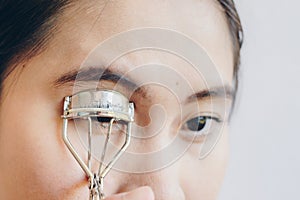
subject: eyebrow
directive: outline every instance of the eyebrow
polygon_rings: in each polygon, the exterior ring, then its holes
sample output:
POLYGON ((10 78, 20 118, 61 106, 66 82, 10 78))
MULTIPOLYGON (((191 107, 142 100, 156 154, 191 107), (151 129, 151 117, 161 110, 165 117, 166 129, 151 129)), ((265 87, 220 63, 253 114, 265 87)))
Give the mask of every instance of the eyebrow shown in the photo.
POLYGON ((187 103, 197 100, 201 99, 212 98, 221 98, 234 99, 234 93, 232 88, 228 85, 223 85, 225 86, 211 87, 212 88, 202 90, 193 94, 187 98, 187 103))
MULTIPOLYGON (((131 91, 135 91, 141 93, 147 92, 142 88, 138 86, 135 82, 127 78, 116 72, 114 72, 108 68, 94 67, 88 67, 70 71, 62 75, 54 81, 52 85, 57 88, 66 86, 69 84, 73 84, 76 82, 90 82, 110 81, 114 83, 119 84, 125 88, 131 91)), ((212 88, 202 90, 191 95, 187 98, 186 103, 198 100, 202 100, 208 98, 225 98, 234 99, 234 94, 233 89, 227 83, 227 85, 215 87, 210 87, 212 88)))
POLYGON ((120 84, 124 87, 128 89, 134 90, 138 88, 138 85, 137 85, 132 81, 127 78, 116 72, 113 72, 107 68, 107 69, 103 70, 105 69, 98 67, 87 67, 89 68, 84 68, 77 70, 73 70, 66 73, 61 76, 53 82, 53 86, 57 88, 62 87, 63 87, 69 84, 73 84, 76 82, 99 82, 104 80, 109 81, 120 84))

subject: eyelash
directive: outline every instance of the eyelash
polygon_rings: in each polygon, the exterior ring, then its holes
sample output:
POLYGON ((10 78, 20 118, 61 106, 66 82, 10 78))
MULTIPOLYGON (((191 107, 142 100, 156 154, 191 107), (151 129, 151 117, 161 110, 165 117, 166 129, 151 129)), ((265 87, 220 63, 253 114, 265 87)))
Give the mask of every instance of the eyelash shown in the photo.
MULTIPOLYGON (((91 118, 93 123, 96 127, 100 127, 100 130, 105 131, 105 135, 107 130, 108 132, 108 129, 111 118, 105 117, 94 117, 92 118, 91 118)), ((126 126, 126 123, 124 121, 120 120, 118 121, 114 121, 113 124, 112 129, 112 133, 116 132, 115 131, 124 133, 124 126, 126 126)))
MULTIPOLYGON (((111 118, 107 117, 91 117, 92 127, 93 135, 105 135, 107 134, 109 129, 109 125, 111 118)), ((79 134, 83 134, 84 136, 87 132, 88 128, 88 120, 83 118, 72 119, 74 120, 70 121, 70 123, 72 123, 79 134)), ((112 130, 112 134, 116 135, 117 134, 122 134, 122 136, 125 132, 126 123, 124 121, 120 120, 118 121, 114 121, 113 123, 112 130)))

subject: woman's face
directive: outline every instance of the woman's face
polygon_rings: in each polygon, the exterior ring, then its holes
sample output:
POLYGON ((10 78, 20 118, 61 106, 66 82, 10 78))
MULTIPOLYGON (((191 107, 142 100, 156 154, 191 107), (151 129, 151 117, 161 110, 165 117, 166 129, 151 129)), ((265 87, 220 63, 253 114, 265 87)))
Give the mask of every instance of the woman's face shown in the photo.
MULTIPOLYGON (((184 1, 138 0, 128 0, 124 1, 111 1, 104 6, 103 2, 76 3, 65 10, 58 22, 58 29, 53 32, 53 36, 43 52, 26 62, 20 63, 4 82, 3 94, 0 113, 0 199, 88 199, 87 180, 82 170, 71 155, 61 139, 63 98, 72 94, 74 87, 72 77, 67 81, 60 81, 62 76, 76 72, 90 52, 101 42, 115 34, 135 28, 150 27, 158 27, 174 30, 185 34, 203 47, 213 61, 225 85, 232 86, 233 64, 233 52, 228 28, 221 10, 216 2, 207 0, 201 1, 188 0, 184 1)), ((131 91, 111 81, 101 80, 96 87, 117 90, 126 95, 131 94, 128 98, 135 103, 135 124, 132 130, 133 134, 143 128, 143 134, 150 135, 164 121, 164 125, 156 135, 142 140, 133 139, 129 150, 142 153, 155 151, 167 144, 173 138, 172 133, 178 131, 191 133, 185 122, 191 118, 213 112, 217 116, 223 116, 225 122, 221 138, 209 156, 202 160, 198 159, 198 147, 202 140, 190 141, 191 146, 179 157, 167 166, 146 173, 135 173, 122 170, 112 170, 105 179, 105 193, 108 197, 113 194, 128 191, 143 185, 151 186, 155 194, 155 199, 199 199, 212 200, 216 198, 224 173, 228 154, 227 129, 226 117, 221 113, 224 108, 218 109, 218 102, 225 100, 221 97, 201 98, 195 99, 188 103, 181 103, 171 91, 159 84, 140 84, 147 78, 169 78, 174 89, 183 85, 182 81, 167 73, 175 71, 183 76, 195 91, 205 90, 205 78, 195 75, 194 69, 177 56, 153 50, 140 50, 126 55, 109 68, 112 73, 124 74, 140 86, 139 90, 143 93, 131 91), (133 73, 147 63, 161 63, 169 66, 168 70, 149 70, 144 73, 133 73), (216 109, 210 110, 212 101, 216 109)), ((187 96, 193 96, 188 90, 178 89, 178 96, 183 99, 187 96)), ((140 169, 146 168, 149 163, 134 160, 140 169)), ((90 80, 86 80, 79 84, 81 89, 88 89, 90 80)), ((225 110, 229 110, 232 102, 228 97, 225 110)))

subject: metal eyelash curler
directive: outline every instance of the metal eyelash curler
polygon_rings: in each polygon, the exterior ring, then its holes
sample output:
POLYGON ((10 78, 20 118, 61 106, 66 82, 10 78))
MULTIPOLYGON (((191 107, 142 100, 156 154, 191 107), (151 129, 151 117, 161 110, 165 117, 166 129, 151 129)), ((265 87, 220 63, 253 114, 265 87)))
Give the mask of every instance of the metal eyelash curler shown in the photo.
POLYGON ((112 90, 87 90, 74 94, 74 95, 65 97, 62 117, 63 119, 63 127, 62 136, 66 145, 87 176, 89 180, 90 200, 95 200, 104 199, 103 187, 103 181, 105 177, 122 154, 127 148, 129 146, 131 134, 131 125, 134 120, 134 104, 129 102, 129 100, 122 94, 112 90), (71 143, 68 137, 68 121, 73 119, 85 119, 88 123, 88 128, 87 132, 88 136, 88 148, 87 163, 85 163, 71 143), (108 130, 103 149, 101 153, 101 159, 98 172, 93 172, 91 163, 92 159, 92 136, 93 132, 92 123, 92 118, 95 118, 109 122, 108 130), (107 148, 107 146, 112 130, 113 122, 121 121, 127 125, 125 140, 123 144, 119 150, 105 167, 103 165, 107 148))

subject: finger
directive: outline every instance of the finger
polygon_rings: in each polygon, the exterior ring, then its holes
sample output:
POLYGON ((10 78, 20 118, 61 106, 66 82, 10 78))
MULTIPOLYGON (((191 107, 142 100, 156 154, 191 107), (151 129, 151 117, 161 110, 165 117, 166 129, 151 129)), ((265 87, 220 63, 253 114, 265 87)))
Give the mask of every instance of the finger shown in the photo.
POLYGON ((154 194, 151 188, 147 186, 143 186, 131 191, 118 194, 111 196, 105 198, 105 200, 154 200, 154 194))

